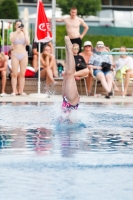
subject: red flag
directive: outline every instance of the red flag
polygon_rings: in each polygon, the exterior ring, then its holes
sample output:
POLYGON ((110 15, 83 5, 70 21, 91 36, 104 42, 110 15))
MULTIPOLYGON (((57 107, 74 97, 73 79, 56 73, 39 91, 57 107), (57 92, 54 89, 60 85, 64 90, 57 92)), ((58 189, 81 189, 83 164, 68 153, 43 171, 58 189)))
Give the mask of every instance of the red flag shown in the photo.
POLYGON ((52 34, 50 29, 50 25, 46 15, 45 12, 44 7, 42 1, 43 0, 38 0, 37 11, 37 16, 35 30, 35 42, 48 42, 52 40, 52 34))

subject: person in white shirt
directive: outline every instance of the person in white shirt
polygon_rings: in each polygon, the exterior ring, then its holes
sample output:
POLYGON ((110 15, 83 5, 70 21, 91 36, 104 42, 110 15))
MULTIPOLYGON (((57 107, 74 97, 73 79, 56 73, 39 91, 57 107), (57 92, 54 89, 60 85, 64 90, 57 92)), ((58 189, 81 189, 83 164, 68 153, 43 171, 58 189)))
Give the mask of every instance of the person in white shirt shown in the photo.
MULTIPOLYGON (((125 66, 128 68, 125 72, 125 82, 124 80, 125 84, 124 87, 124 91, 122 91, 122 95, 125 96, 130 96, 133 94, 127 94, 128 87, 130 78, 133 78, 133 58, 129 56, 122 54, 119 59, 115 62, 116 70, 116 71, 120 70, 125 66)), ((125 46, 121 46, 119 51, 122 52, 126 52, 126 48, 125 46)))

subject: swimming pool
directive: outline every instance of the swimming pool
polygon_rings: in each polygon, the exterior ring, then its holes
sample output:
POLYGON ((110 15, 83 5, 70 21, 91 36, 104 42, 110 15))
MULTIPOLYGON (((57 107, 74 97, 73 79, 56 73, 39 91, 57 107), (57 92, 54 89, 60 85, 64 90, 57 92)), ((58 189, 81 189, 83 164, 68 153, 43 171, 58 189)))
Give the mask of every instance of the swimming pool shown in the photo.
POLYGON ((76 120, 76 125, 58 124, 57 119, 60 114, 60 103, 53 104, 47 103, 0 103, 0 109, 1 113, 0 118, 0 199, 13 200, 19 199, 20 200, 45 200, 63 200, 67 199, 72 200, 93 200, 114 199, 127 200, 132 199, 133 193, 132 184, 133 186, 133 111, 133 104, 127 103, 119 103, 115 104, 111 103, 82 103, 77 111, 72 115, 76 120))

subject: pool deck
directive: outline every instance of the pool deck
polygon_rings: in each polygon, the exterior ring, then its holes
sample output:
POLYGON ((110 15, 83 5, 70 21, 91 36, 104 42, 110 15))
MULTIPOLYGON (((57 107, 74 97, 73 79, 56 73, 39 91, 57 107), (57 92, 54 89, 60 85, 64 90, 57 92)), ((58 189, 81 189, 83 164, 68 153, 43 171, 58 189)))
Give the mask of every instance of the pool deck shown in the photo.
MULTIPOLYGON (((60 95, 53 95, 49 97, 48 96, 42 97, 38 97, 38 94, 34 96, 26 95, 28 96, 19 96, 11 97, 13 96, 4 97, 0 97, 0 102, 62 102, 62 96, 60 95)), ((99 102, 101 103, 106 102, 110 103, 109 102, 119 103, 117 102, 128 102, 133 103, 133 96, 129 97, 122 98, 124 97, 120 96, 117 96, 109 98, 111 99, 107 99, 103 96, 97 97, 92 96, 90 97, 84 96, 80 96, 80 102, 84 103, 85 101, 85 103, 89 102, 93 103, 94 102, 99 102)))

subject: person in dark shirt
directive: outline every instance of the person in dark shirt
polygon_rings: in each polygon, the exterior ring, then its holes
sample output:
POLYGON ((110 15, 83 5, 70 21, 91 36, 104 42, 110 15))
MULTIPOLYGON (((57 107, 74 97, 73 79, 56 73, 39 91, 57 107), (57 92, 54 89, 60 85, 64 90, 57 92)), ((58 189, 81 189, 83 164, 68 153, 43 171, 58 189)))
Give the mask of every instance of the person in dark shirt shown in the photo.
POLYGON ((84 58, 80 55, 78 53, 79 49, 79 45, 76 43, 74 43, 73 46, 73 53, 75 61, 75 70, 76 70, 74 75, 76 80, 80 80, 80 77, 87 76, 89 72, 89 71, 85 62, 84 58))

